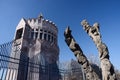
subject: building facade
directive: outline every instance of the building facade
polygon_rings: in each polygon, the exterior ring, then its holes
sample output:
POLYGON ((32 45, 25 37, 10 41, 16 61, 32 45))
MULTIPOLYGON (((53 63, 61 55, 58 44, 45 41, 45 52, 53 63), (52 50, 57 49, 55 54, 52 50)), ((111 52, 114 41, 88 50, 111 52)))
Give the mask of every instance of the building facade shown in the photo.
POLYGON ((7 74, 6 80, 58 80, 59 78, 59 71, 57 65, 57 63, 59 59, 59 49, 57 40, 58 38, 58 30, 56 26, 53 22, 46 19, 45 20, 41 14, 40 16, 36 18, 26 19, 22 18, 19 23, 17 27, 16 28, 15 36, 14 38, 14 42, 12 46, 11 57, 13 57, 21 60, 17 61, 15 61, 19 63, 19 65, 15 65, 9 64, 9 67, 13 67, 18 68, 18 71, 17 71, 13 69, 8 69, 7 74), (10 78, 10 75, 13 74, 12 78, 10 78), (17 52, 16 48, 17 47, 18 47, 17 49, 19 49, 17 52), (55 72, 52 71, 55 70, 55 72))

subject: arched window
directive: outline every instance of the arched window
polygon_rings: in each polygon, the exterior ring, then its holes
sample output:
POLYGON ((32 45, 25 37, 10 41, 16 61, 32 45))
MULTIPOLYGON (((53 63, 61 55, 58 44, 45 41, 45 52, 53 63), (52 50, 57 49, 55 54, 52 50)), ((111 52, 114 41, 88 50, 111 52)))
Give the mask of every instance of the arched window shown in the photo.
POLYGON ((35 30, 38 31, 38 29, 35 30))
POLYGON ((50 34, 48 34, 48 41, 50 41, 50 34))
POLYGON ((40 39, 42 39, 43 33, 40 33, 40 39))
POLYGON ((47 34, 45 32, 44 36, 44 40, 47 40, 47 34))
POLYGON ((31 39, 35 38, 34 37, 34 32, 31 32, 31 39))
POLYGON ((15 39, 20 39, 22 37, 23 29, 23 28, 19 29, 18 28, 15 39))
POLYGON ((40 29, 41 32, 44 30, 40 29))
POLYGON ((34 37, 34 28, 33 30, 32 28, 31 32, 30 36, 31 34, 30 38, 33 39, 34 37))
POLYGON ((39 32, 35 32, 35 39, 37 39, 38 33, 39 32))
POLYGON ((52 34, 51 42, 53 42, 53 36, 52 34))

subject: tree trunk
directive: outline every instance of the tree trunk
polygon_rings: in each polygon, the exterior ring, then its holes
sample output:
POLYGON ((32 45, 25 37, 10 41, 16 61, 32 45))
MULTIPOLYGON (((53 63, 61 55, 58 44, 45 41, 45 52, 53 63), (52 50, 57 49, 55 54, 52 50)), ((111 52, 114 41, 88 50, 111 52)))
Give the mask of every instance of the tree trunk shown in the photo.
POLYGON ((102 42, 101 37, 99 30, 99 25, 100 24, 96 23, 92 26, 90 26, 88 22, 85 20, 84 19, 81 23, 84 29, 90 37, 91 37, 97 48, 99 53, 100 63, 101 63, 102 75, 102 80, 117 80, 115 74, 114 68, 109 59, 109 52, 107 46, 102 42))
POLYGON ((71 29, 70 31, 69 27, 65 30, 64 37, 65 35, 65 40, 67 44, 71 50, 73 53, 74 51, 74 54, 77 58, 79 63, 81 64, 85 74, 87 80, 100 80, 99 76, 97 75, 89 63, 89 62, 86 57, 83 53, 83 51, 82 50, 76 42, 71 34, 71 29))

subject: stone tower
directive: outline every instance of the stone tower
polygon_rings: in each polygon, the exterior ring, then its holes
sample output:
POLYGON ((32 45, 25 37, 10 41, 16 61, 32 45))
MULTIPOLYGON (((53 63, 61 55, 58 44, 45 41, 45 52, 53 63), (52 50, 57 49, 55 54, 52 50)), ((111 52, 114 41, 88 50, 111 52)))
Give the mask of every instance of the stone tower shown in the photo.
MULTIPOLYGON (((20 52, 21 53, 16 54, 13 50, 11 56, 15 58, 19 58, 20 59, 19 64, 18 68, 17 76, 13 77, 15 78, 18 80, 44 80, 58 80, 59 71, 57 66, 57 62, 59 59, 59 48, 57 43, 58 39, 57 41, 58 34, 58 30, 55 24, 51 21, 44 19, 42 15, 41 15, 36 18, 26 19, 22 18, 19 23, 16 29, 14 40, 16 40, 13 42, 17 43, 17 46, 19 46, 20 52), (56 71, 55 75, 52 73, 51 73, 53 69, 56 71), (45 73, 47 74, 42 74, 45 73), (23 66, 24 65, 26 66, 23 66), (43 67, 40 67, 41 66, 43 67)), ((13 44, 13 48, 15 47, 13 44)), ((13 80, 12 78, 11 80, 13 80)))

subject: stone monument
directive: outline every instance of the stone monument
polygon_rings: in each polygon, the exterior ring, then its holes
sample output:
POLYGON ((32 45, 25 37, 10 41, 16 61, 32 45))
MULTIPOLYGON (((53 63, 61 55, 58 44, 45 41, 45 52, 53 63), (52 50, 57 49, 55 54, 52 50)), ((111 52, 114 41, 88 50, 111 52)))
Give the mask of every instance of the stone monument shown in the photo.
POLYGON ((100 24, 96 23, 92 26, 90 26, 88 22, 85 20, 84 19, 81 23, 84 29, 90 37, 91 37, 95 44, 98 50, 99 54, 100 62, 101 64, 102 78, 98 76, 96 72, 94 70, 89 63, 89 62, 86 57, 83 53, 82 49, 80 47, 76 42, 71 34, 71 29, 70 31, 69 27, 65 30, 64 37, 65 35, 65 40, 68 46, 74 54, 78 60, 78 61, 82 66, 83 69, 86 76, 86 79, 89 80, 117 80, 116 77, 115 73, 114 68, 109 59, 109 52, 107 46, 102 42, 101 37, 99 30, 99 25, 100 24))
MULTIPOLYGON (((44 19, 42 15, 41 15, 36 18, 26 19, 22 18, 19 23, 17 27, 16 28, 15 36, 14 38, 14 42, 18 44, 16 45, 15 46, 13 42, 13 45, 12 50, 11 57, 16 58, 21 60, 18 63, 20 64, 15 67, 19 70, 18 71, 13 69, 9 69, 7 73, 8 74, 8 78, 7 76, 6 80, 50 80, 58 80, 59 76, 59 71, 57 65, 57 63, 59 59, 59 54, 58 39, 57 41, 58 35, 58 30, 56 26, 52 21, 45 19, 44 19), (19 53, 17 53, 13 51, 16 46, 19 47, 19 53), (14 76, 12 78, 8 79, 10 74, 14 74, 14 76), (53 68, 55 72, 54 73, 52 72, 53 68), (46 74, 43 74, 44 73, 46 74), (57 76, 54 76, 55 75, 57 76)), ((9 67, 11 67, 12 66, 10 62, 9 67)))

